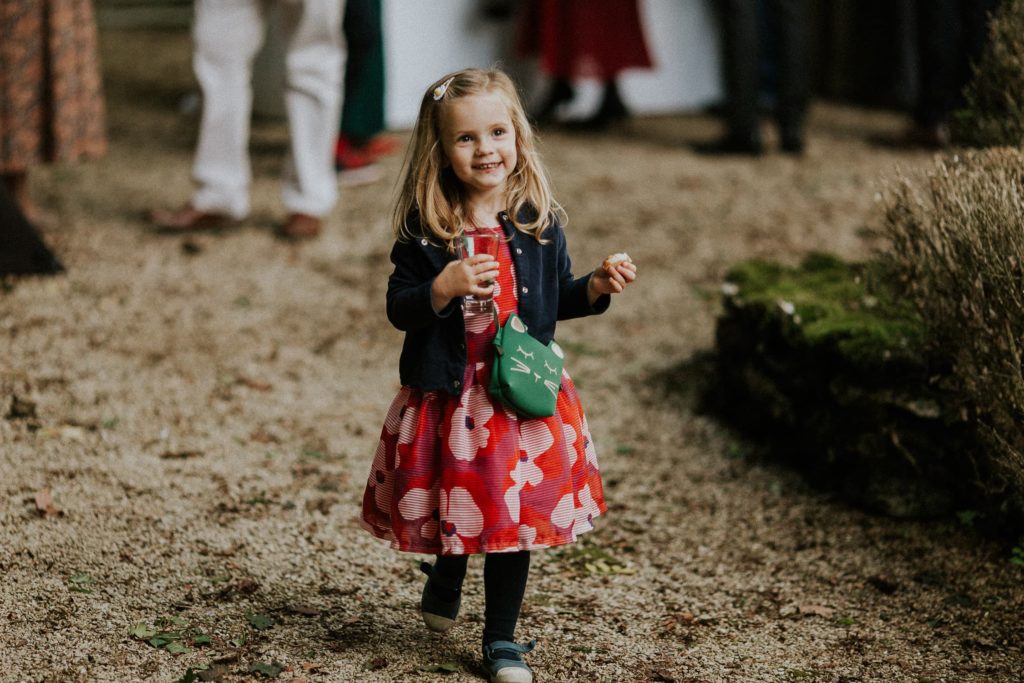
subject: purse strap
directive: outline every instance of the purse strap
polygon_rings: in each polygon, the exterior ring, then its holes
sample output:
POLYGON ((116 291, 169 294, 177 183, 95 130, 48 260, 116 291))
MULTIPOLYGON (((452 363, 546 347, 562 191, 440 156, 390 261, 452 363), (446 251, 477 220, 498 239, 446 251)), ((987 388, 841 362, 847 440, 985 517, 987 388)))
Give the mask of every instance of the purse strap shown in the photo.
POLYGON ((492 313, 496 330, 494 344, 496 353, 499 355, 503 354, 503 349, 502 345, 503 339, 502 330, 496 306, 492 306, 492 313))

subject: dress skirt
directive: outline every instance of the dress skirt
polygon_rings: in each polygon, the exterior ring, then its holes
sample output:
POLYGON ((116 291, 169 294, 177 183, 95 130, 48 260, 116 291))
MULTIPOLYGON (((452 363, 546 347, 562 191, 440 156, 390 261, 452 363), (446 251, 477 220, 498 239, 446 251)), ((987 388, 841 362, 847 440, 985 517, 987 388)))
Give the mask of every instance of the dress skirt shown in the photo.
POLYGON ((106 151, 105 110, 98 58, 97 35, 91 0, 0 0, 0 173, 20 173, 41 162, 67 162, 102 156, 106 151))
MULTIPOLYGON (((496 329, 492 314, 466 315, 467 364, 461 396, 403 386, 388 410, 364 494, 361 524, 376 536, 389 541, 396 550, 428 554, 452 555, 539 549, 574 542, 577 536, 593 528, 593 519, 606 510, 596 453, 576 388, 565 372, 553 417, 528 419, 506 407, 487 392, 493 356, 492 342, 496 329)), ((502 323, 516 308, 516 280, 507 242, 502 242, 499 254, 500 273, 494 299, 502 323)))

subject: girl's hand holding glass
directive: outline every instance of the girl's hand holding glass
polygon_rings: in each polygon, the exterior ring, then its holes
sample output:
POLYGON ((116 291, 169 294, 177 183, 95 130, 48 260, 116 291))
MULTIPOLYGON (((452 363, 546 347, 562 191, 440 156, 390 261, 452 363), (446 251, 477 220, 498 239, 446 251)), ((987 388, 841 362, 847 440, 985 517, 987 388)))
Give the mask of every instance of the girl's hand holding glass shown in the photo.
POLYGON ((492 297, 494 285, 498 274, 497 258, 499 243, 499 235, 492 233, 471 232, 463 235, 460 242, 460 254, 464 262, 481 263, 479 259, 484 258, 482 265, 486 268, 488 262, 493 262, 493 275, 486 275, 476 284, 486 290, 481 292, 471 291, 464 295, 463 307, 466 313, 491 313, 494 309, 492 297))
POLYGON ((448 263, 432 284, 432 303, 436 311, 441 311, 456 297, 477 296, 487 304, 491 303, 490 299, 493 295, 494 285, 499 273, 497 260, 489 254, 480 254, 448 263))

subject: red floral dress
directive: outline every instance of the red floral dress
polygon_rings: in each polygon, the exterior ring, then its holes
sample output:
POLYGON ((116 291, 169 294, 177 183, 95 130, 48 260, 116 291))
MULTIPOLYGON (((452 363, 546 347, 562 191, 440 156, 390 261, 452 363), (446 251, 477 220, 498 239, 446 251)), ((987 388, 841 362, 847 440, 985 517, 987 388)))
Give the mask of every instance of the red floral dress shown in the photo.
MULTIPOLYGON (((388 411, 364 494, 361 524, 375 536, 388 540, 396 550, 430 554, 466 554, 537 549, 574 542, 577 536, 593 528, 593 519, 606 510, 595 450, 575 386, 564 372, 554 417, 529 419, 517 415, 487 393, 496 327, 492 314, 466 315, 467 364, 461 396, 404 386, 388 411)), ((502 323, 517 307, 516 277, 507 241, 502 240, 499 252, 500 273, 493 297, 502 323)))

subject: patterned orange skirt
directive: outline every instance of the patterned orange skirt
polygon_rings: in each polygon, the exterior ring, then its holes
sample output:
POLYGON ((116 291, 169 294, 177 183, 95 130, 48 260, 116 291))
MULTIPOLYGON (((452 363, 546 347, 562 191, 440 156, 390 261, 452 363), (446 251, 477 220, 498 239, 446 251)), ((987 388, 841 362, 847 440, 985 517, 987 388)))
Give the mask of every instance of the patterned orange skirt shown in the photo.
POLYGON ((1 0, 0 5, 0 173, 19 173, 40 162, 71 161, 102 156, 106 151, 105 112, 97 50, 97 32, 90 0, 1 0))

